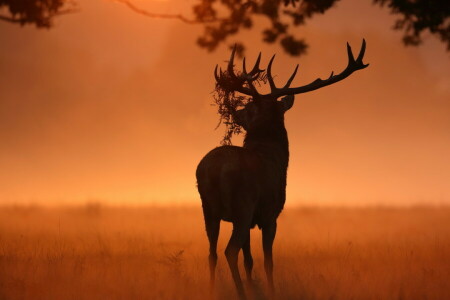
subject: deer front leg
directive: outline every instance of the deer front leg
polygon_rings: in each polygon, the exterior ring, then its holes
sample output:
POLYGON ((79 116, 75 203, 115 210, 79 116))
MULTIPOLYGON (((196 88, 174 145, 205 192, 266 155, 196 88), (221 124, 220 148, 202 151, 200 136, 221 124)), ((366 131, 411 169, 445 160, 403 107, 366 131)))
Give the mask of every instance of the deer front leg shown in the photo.
POLYGON ((268 283, 270 296, 273 296, 274 292, 273 271, 273 261, 272 252, 273 242, 276 234, 276 230, 277 226, 276 221, 270 223, 262 228, 263 249, 264 255, 264 265, 268 283))

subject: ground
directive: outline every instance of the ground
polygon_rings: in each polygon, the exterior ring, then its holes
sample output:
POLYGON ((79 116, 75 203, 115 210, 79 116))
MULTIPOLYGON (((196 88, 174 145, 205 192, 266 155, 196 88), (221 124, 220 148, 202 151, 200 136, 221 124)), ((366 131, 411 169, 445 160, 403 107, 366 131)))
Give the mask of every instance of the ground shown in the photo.
MULTIPOLYGON (((78 207, 45 208, 36 206, 11 206, 0 208, 0 300, 27 299, 168 299, 210 299, 207 261, 208 249, 201 211, 197 208, 175 207, 113 207, 92 204, 78 207)), ((409 299, 450 299, 450 208, 440 207, 386 208, 339 208, 288 208, 281 214, 274 249, 276 299, 356 299, 409 299)), ((219 259, 216 288, 212 296, 216 299, 235 299, 235 292, 223 252, 231 230, 230 224, 223 222, 219 243, 219 259)), ((255 228, 252 232, 252 250, 255 261, 255 287, 251 293, 251 299, 267 299, 266 283, 263 268, 260 231, 255 228)))

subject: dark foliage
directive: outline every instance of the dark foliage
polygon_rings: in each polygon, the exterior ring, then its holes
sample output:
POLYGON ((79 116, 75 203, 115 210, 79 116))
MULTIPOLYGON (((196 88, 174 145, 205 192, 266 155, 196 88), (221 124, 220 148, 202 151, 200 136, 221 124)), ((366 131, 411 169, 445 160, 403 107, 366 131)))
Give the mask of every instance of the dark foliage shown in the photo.
MULTIPOLYGON (((198 21, 207 21, 203 35, 198 40, 198 44, 210 51, 214 50, 219 44, 225 42, 227 38, 238 33, 242 29, 251 29, 255 17, 264 17, 270 21, 271 26, 262 31, 262 40, 268 43, 279 43, 287 53, 295 56, 303 54, 307 51, 307 45, 305 41, 295 36, 291 31, 295 27, 304 25, 307 20, 318 14, 323 14, 335 5, 340 0, 224 0, 220 1, 212 0, 200 0, 199 4, 194 7, 194 12, 198 21), (227 17, 217 18, 220 12, 227 17), (214 19, 218 22, 210 22, 214 19)), ((450 52, 450 1, 440 0, 373 0, 374 4, 390 7, 392 13, 400 15, 393 28, 404 31, 403 41, 405 45, 419 45, 422 41, 422 34, 427 31, 439 37, 442 42, 447 44, 447 48, 450 52)))
POLYGON ((401 16, 396 21, 394 25, 394 30, 403 30, 404 32, 403 41, 405 45, 411 45, 415 46, 422 43, 422 34, 428 30, 431 33, 438 36, 442 42, 447 45, 447 50, 450 51, 450 1, 446 0, 374 0, 374 3, 389 7, 392 13, 401 16))
POLYGON ((317 14, 322 14, 334 5, 338 0, 269 0, 224 0, 220 1, 212 0, 200 0, 200 3, 194 6, 194 13, 198 21, 205 22, 204 33, 197 41, 200 46, 205 48, 209 51, 213 51, 230 36, 237 34, 242 29, 249 29, 253 27, 255 17, 263 17, 269 20, 271 25, 262 31, 262 40, 268 43, 280 43, 284 50, 291 55, 300 55, 305 53, 307 49, 307 45, 303 39, 296 38, 290 30, 296 26, 304 25, 306 20, 317 14), (218 15, 225 15, 225 17, 218 17, 218 15))
POLYGON ((50 28, 53 23, 54 17, 60 15, 73 12, 75 11, 75 3, 67 0, 0 0, 0 11, 4 11, 8 14, 0 14, 0 20, 6 21, 12 23, 16 23, 21 25, 32 24, 39 28, 50 28))
MULTIPOLYGON (((262 18, 268 20, 270 25, 261 32, 261 39, 267 43, 279 43, 285 51, 291 55, 296 56, 306 53, 308 46, 305 40, 292 33, 294 28, 305 24, 307 20, 319 14, 324 14, 340 0, 197 0, 197 4, 193 6, 194 19, 188 18, 181 14, 173 15, 153 13, 140 9, 133 4, 133 0, 115 0, 126 5, 137 13, 153 18, 177 19, 189 24, 203 24, 204 31, 197 41, 198 45, 210 51, 214 51, 217 47, 242 30, 249 30, 253 27, 255 18, 262 18)), ((400 16, 392 28, 403 31, 403 41, 405 45, 418 45, 422 42, 423 34, 428 32, 438 37, 447 47, 450 52, 450 1, 446 0, 371 0, 374 4, 389 8, 392 13, 400 16)), ((33 24, 39 28, 51 28, 55 16, 75 11, 75 0, 0 0, 0 20, 22 25, 33 24)), ((239 47, 238 55, 242 55, 244 48, 243 43, 238 43, 239 47)))

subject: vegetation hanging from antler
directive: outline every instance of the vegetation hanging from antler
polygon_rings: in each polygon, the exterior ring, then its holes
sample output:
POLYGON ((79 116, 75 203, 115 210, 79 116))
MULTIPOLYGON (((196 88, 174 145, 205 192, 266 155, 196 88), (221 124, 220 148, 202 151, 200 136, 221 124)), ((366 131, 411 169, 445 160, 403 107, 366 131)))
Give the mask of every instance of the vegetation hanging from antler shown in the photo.
POLYGON ((244 57, 243 61, 242 72, 235 73, 234 68, 234 58, 238 48, 235 44, 231 54, 227 69, 224 71, 216 65, 214 73, 216 81, 214 101, 218 108, 218 112, 220 116, 220 120, 218 126, 223 123, 226 127, 225 135, 221 143, 223 145, 231 145, 231 139, 233 134, 241 134, 242 126, 238 124, 234 118, 234 114, 238 108, 243 107, 250 101, 260 96, 255 87, 254 84, 266 83, 266 73, 259 67, 261 59, 261 52, 259 55, 251 71, 247 73, 245 59, 244 57))
MULTIPOLYGON (((219 122, 216 129, 220 127, 221 123, 225 125, 225 132, 221 144, 224 145, 232 145, 231 138, 232 140, 233 135, 238 135, 242 133, 243 128, 234 120, 233 115, 237 110, 243 107, 252 100, 251 96, 240 94, 232 88, 231 84, 226 84, 232 82, 232 78, 227 71, 223 71, 221 78, 221 83, 217 82, 215 88, 213 97, 214 101, 214 105, 216 105, 219 116, 219 122)), ((267 83, 267 77, 265 72, 258 76, 254 81, 258 86, 267 83)))
MULTIPOLYGON (((217 110, 220 117, 219 122, 216 129, 222 124, 224 124, 226 129, 223 138, 221 142, 222 145, 232 145, 231 139, 233 135, 239 135, 242 131, 242 127, 235 122, 233 118, 233 113, 240 108, 244 107, 250 100, 250 97, 241 95, 237 93, 225 84, 219 84, 219 82, 216 82, 213 98, 214 99, 214 103, 217 107, 217 110)), ((225 78, 229 78, 231 81, 230 75, 226 71, 222 74, 225 78)))

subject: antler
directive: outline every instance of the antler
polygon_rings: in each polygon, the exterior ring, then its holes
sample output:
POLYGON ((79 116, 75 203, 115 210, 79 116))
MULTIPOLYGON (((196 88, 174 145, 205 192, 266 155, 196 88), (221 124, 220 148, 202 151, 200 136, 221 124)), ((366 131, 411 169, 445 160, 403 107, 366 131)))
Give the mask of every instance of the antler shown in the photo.
POLYGON ((242 74, 236 75, 234 71, 234 60, 236 49, 236 45, 232 51, 231 55, 226 72, 223 72, 221 68, 219 68, 219 74, 217 73, 218 69, 218 65, 216 65, 214 73, 216 81, 219 85, 223 86, 226 90, 236 91, 251 96, 258 99, 260 95, 252 83, 259 78, 259 76, 264 70, 259 67, 261 59, 261 52, 260 52, 253 68, 248 74, 246 68, 246 62, 244 57, 243 62, 243 69, 242 74), (243 85, 247 82, 247 86, 243 85))
POLYGON ((277 88, 274 82, 272 74, 272 66, 275 56, 272 57, 268 65, 267 72, 267 77, 271 90, 270 94, 260 95, 253 84, 264 70, 259 69, 259 65, 261 57, 261 52, 259 55, 254 67, 250 73, 246 73, 245 57, 243 61, 243 73, 237 76, 234 72, 234 59, 236 47, 233 49, 226 73, 220 69, 220 75, 217 74, 217 65, 215 69, 215 77, 218 84, 223 86, 227 89, 235 91, 257 98, 267 98, 276 99, 282 96, 304 93, 318 89, 342 80, 346 78, 356 71, 366 68, 369 64, 363 64, 363 59, 366 47, 366 41, 363 39, 361 48, 357 58, 354 58, 350 45, 347 42, 348 65, 342 72, 336 75, 332 72, 328 79, 325 80, 318 78, 309 84, 303 86, 290 88, 290 86, 297 73, 299 65, 298 64, 283 88, 277 88), (247 86, 243 85, 247 82, 247 86))
POLYGON ((290 88, 290 85, 296 74, 298 69, 298 64, 293 73, 289 79, 284 87, 280 89, 275 87, 271 73, 271 66, 274 58, 273 56, 269 63, 268 70, 267 74, 269 83, 271 87, 271 93, 267 95, 276 98, 286 95, 290 95, 303 93, 315 90, 337 82, 342 80, 346 78, 356 71, 366 68, 370 64, 363 64, 363 59, 366 47, 366 43, 363 38, 361 49, 355 61, 350 45, 347 42, 348 65, 342 72, 336 75, 332 71, 328 79, 323 80, 319 78, 309 84, 302 86, 298 87, 290 88))

